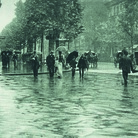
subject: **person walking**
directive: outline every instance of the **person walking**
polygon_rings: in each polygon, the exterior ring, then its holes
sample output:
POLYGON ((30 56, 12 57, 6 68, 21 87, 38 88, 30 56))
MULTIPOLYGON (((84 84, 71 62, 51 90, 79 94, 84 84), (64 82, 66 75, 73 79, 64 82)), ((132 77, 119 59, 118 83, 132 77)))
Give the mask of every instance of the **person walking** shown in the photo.
POLYGON ((9 68, 10 68, 10 55, 9 51, 6 51, 6 67, 9 68))
POLYGON ((88 63, 87 59, 83 53, 78 62, 78 65, 77 65, 79 69, 79 73, 81 79, 82 78, 84 77, 84 71, 87 67, 88 70, 88 64, 86 63, 88 63))
POLYGON ((49 52, 51 53, 46 57, 46 62, 48 69, 50 77, 53 77, 54 76, 55 68, 55 56, 53 55, 53 51, 49 52))
POLYGON ((6 55, 6 51, 2 51, 1 53, 2 63, 2 68, 7 68, 7 64, 6 55))
POLYGON ((71 63, 69 63, 72 69, 71 68, 72 72, 72 77, 76 76, 75 75, 76 68, 77 60, 76 62, 76 57, 74 56, 72 60, 69 62, 71 63))
POLYGON ((63 69, 65 61, 64 56, 62 52, 63 51, 58 51, 58 57, 57 55, 56 59, 55 63, 56 61, 55 68, 56 66, 56 71, 55 71, 58 77, 58 78, 62 78, 63 76, 63 69))
POLYGON ((57 58, 58 58, 58 62, 62 63, 62 67, 66 66, 65 65, 65 59, 63 54, 60 50, 59 53, 57 54, 59 54, 57 58))
POLYGON ((17 67, 17 64, 18 56, 16 52, 13 54, 12 60, 13 58, 14 65, 14 69, 18 68, 17 67))
POLYGON ((128 79, 128 74, 132 71, 133 74, 135 71, 133 68, 131 59, 130 58, 129 56, 128 58, 128 52, 127 51, 123 49, 122 54, 123 52, 123 55, 121 59, 120 57, 119 66, 119 67, 122 71, 122 75, 124 82, 124 86, 127 86, 128 81, 127 83, 128 79))
POLYGON ((36 79, 38 76, 38 70, 40 66, 38 58, 38 54, 37 56, 36 51, 34 51, 33 55, 31 57, 32 64, 33 74, 36 79))

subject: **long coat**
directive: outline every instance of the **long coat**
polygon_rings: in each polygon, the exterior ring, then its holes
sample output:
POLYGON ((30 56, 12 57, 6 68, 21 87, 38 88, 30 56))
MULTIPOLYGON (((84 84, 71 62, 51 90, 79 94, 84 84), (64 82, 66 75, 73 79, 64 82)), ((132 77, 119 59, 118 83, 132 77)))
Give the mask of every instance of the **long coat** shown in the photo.
POLYGON ((119 68, 128 73, 130 73, 133 69, 132 62, 130 58, 126 56, 127 57, 122 57, 119 62, 119 68))
POLYGON ((86 57, 81 56, 78 62, 78 67, 83 69, 88 68, 88 62, 86 58, 86 57))
POLYGON ((52 56, 51 54, 47 56, 46 61, 48 68, 54 67, 55 62, 55 58, 53 54, 52 56))

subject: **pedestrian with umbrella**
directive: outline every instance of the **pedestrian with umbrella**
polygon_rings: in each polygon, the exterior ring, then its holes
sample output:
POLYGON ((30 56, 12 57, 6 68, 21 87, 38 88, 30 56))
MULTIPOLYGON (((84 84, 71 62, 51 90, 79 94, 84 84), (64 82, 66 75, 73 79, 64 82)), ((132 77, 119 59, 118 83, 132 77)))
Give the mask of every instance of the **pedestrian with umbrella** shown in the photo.
POLYGON ((69 65, 70 65, 72 69, 71 68, 72 72, 72 77, 76 76, 75 75, 76 68, 77 60, 76 62, 76 58, 75 55, 71 61, 70 61, 69 65))
POLYGON ((78 52, 76 51, 74 51, 70 53, 66 59, 66 63, 67 63, 71 66, 72 70, 71 68, 72 72, 72 77, 76 76, 75 75, 76 67, 77 62, 76 59, 78 56, 78 52))
POLYGON ((76 51, 72 51, 74 52, 69 53, 66 59, 66 63, 70 63, 70 62, 75 56, 77 59, 78 55, 78 52, 76 51))

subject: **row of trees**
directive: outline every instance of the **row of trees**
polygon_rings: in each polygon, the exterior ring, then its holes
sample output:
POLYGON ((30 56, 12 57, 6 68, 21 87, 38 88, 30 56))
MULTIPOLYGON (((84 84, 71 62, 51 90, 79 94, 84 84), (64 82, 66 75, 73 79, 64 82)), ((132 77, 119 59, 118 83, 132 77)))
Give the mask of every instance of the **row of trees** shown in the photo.
POLYGON ((23 4, 22 0, 18 0, 20 1, 16 3, 16 8, 15 13, 16 17, 12 20, 12 22, 5 27, 1 34, 5 36, 6 36, 6 38, 3 42, 3 47, 11 48, 16 49, 21 49, 27 45, 28 49, 30 48, 31 51, 32 46, 33 42, 34 44, 39 37, 42 41, 41 45, 42 43, 43 45, 43 36, 46 35, 48 40, 49 39, 53 41, 58 38, 59 38, 60 34, 60 33, 64 33, 65 38, 69 39, 70 41, 78 36, 78 34, 82 33, 83 31, 83 27, 81 22, 82 18, 82 13, 83 9, 81 5, 78 1, 78 0, 33 0, 26 0, 23 4))
POLYGON ((125 0, 124 5, 124 11, 120 16, 119 20, 119 24, 121 28, 121 30, 123 33, 126 39, 125 40, 125 41, 129 40, 129 43, 130 41, 128 48, 129 46, 129 48, 132 52, 133 54, 133 46, 134 44, 138 44, 138 39, 137 41, 138 33, 138 24, 137 26, 138 22, 138 1, 136 0, 125 0))
POLYGON ((99 44, 102 40, 103 39, 102 35, 104 30, 101 25, 101 24, 105 23, 108 19, 108 14, 109 10, 108 12, 106 5, 105 7, 105 2, 100 0, 90 0, 86 2, 85 0, 84 0, 82 4, 85 6, 83 18, 83 23, 86 29, 84 33, 85 38, 85 42, 88 47, 88 49, 90 49, 96 51, 98 50, 96 49, 100 49, 100 44, 99 44))
MULTIPOLYGON (((107 43, 109 47, 110 44, 110 49, 114 49, 119 50, 123 49, 123 47, 127 47, 133 54, 133 48, 134 44, 138 44, 138 38, 137 40, 138 34, 138 25, 137 27, 138 21, 138 1, 136 0, 123 0, 125 1, 120 1, 123 6, 122 10, 117 14, 113 16, 111 16, 105 21, 101 23, 100 27, 99 27, 101 31, 100 35, 101 41, 107 43)), ((108 12, 112 12, 110 10, 110 8, 108 12)))
POLYGON ((115 1, 113 0, 109 2, 114 3, 123 4, 123 8, 122 9, 119 13, 109 17, 109 13, 112 13, 111 8, 113 8, 112 6, 108 8, 107 3, 100 0, 89 0, 86 4, 84 0, 85 5, 84 14, 83 20, 85 25, 86 31, 84 32, 86 43, 90 49, 94 50, 96 52, 105 53, 106 56, 113 56, 114 52, 118 52, 115 50, 120 50, 124 47, 128 47, 130 51, 134 52, 133 51, 133 48, 134 44, 138 44, 138 38, 137 40, 138 34, 137 26, 138 20, 138 1, 136 0, 121 0, 115 1))
POLYGON ((85 0, 69 0, 27 0, 23 3, 21 0, 16 4, 16 8, 15 12, 16 16, 10 24, 6 26, 4 30, 2 31, 2 35, 7 36, 3 44, 4 47, 19 49, 23 48, 27 43, 28 49, 32 47, 32 43, 35 43, 38 38, 42 38, 41 39, 43 43, 43 35, 47 36, 46 38, 52 41, 59 37, 61 33, 64 33, 65 37, 71 41, 77 37, 82 31, 84 36, 85 43, 84 47, 88 46, 89 48, 95 51, 101 49, 106 51, 106 49, 109 45, 112 47, 117 46, 115 45, 125 46, 129 43, 129 47, 133 49, 133 45, 138 42, 137 39, 137 35, 138 9, 138 4, 137 0, 124 0, 124 8, 122 12, 118 15, 114 17, 109 19, 108 15, 111 11, 107 9, 104 2, 100 0, 90 0, 86 2, 85 0), (82 23, 85 27, 85 31, 83 32, 83 28, 82 23), (81 6, 83 4, 84 8, 81 6))

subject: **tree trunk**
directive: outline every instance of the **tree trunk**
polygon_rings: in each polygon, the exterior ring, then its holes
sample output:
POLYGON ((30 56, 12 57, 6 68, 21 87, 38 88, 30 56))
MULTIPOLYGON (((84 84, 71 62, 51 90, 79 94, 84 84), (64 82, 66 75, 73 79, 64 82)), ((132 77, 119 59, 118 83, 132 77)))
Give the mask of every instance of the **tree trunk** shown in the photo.
POLYGON ((28 42, 27 52, 32 52, 33 50, 33 39, 31 38, 29 38, 27 44, 28 42))
POLYGON ((133 36, 131 36, 131 43, 132 53, 133 55, 133 36))
POLYGON ((43 39, 44 36, 42 31, 41 40, 41 52, 42 54, 43 50, 44 38, 43 39))
POLYGON ((49 52, 52 50, 54 50, 54 39, 49 39, 49 52))
POLYGON ((34 41, 34 49, 36 52, 36 38, 34 41))

